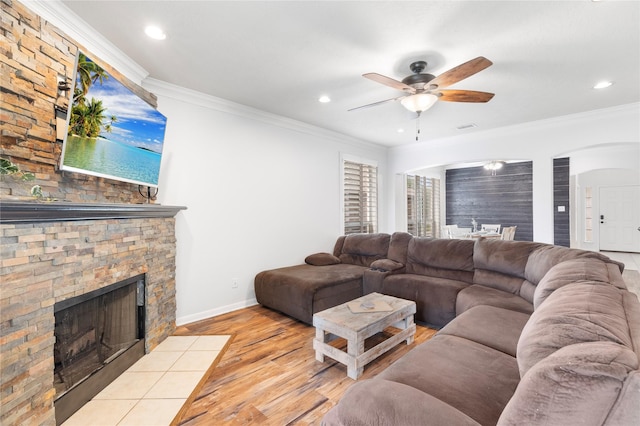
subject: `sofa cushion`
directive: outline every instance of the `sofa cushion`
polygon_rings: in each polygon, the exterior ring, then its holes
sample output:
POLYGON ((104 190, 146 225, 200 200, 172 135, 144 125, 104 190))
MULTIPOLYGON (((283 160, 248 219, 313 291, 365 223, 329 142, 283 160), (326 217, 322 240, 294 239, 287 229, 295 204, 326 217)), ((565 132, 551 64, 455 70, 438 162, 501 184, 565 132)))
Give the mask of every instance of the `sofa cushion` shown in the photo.
POLYGON ((525 270, 525 278, 535 284, 539 283, 551 268, 557 264, 568 260, 585 258, 596 259, 606 262, 613 263, 619 267, 620 272, 623 272, 624 265, 619 262, 615 262, 604 255, 595 252, 551 245, 543 245, 530 254, 525 270))
POLYGON ((392 425, 413 426, 424 426, 426 418, 430 424, 437 425, 480 426, 477 422, 457 409, 430 395, 414 388, 400 383, 376 378, 355 383, 346 391, 339 404, 330 411, 322 420, 322 426, 388 426, 392 425))
POLYGON ((518 339, 530 315, 521 312, 485 305, 480 305, 471 308, 457 317, 437 333, 458 336, 490 347, 515 357, 518 339))
POLYGON ((626 313, 630 336, 633 343, 633 350, 640 355, 640 303, 638 303, 638 297, 636 294, 626 290, 622 290, 621 292, 623 299, 623 304, 625 312, 626 313))
POLYGON ((533 313, 533 305, 519 296, 489 287, 481 285, 472 285, 459 292, 456 302, 456 314, 459 315, 475 306, 484 305, 492 306, 512 310, 529 314, 533 313))
POLYGON ((305 258, 305 263, 310 265, 319 266, 324 266, 336 264, 341 263, 340 259, 332 254, 326 253, 317 253, 310 255, 305 258))
POLYGON ((489 270, 524 279, 525 277, 525 268, 530 254, 545 244, 532 242, 516 241, 507 241, 492 239, 481 239, 475 241, 473 256, 474 267, 477 269, 489 270))
POLYGON ((559 425, 604 425, 623 388, 625 380, 630 371, 638 368, 638 359, 636 354, 626 347, 610 342, 590 342, 566 346, 542 360, 530 369, 523 377, 513 397, 504 410, 499 420, 498 425, 548 424, 559 425))
POLYGON ((606 263, 598 259, 580 258, 582 259, 573 259, 559 263, 552 267, 540 281, 536 287, 533 301, 534 309, 537 309, 541 304, 551 293, 559 288, 571 283, 590 281, 598 281, 606 283, 610 282, 609 269, 606 263))
MULTIPOLYGON (((519 381, 517 363, 513 357, 502 352, 460 337, 448 335, 436 335, 427 342, 416 347, 386 369, 373 380, 383 379, 400 383, 410 386, 428 394, 456 408, 482 425, 495 424, 505 406, 513 394, 519 381)), ((389 394, 390 399, 396 399, 393 394, 389 394)))
POLYGON ((407 256, 408 246, 409 242, 413 239, 412 235, 406 232, 394 232, 391 236, 391 238, 387 255, 387 258, 403 264, 405 264, 407 260, 407 256))
POLYGON ((407 273, 413 274, 428 275, 434 277, 453 279, 470 283, 472 282, 473 274, 473 241, 469 240, 447 239, 440 239, 421 237, 414 237, 409 243, 408 248, 406 266, 407 264, 407 273))
POLYGON ((532 302, 532 291, 522 291, 522 287, 526 284, 525 273, 526 264, 530 254, 545 244, 538 243, 517 241, 506 241, 491 239, 478 239, 475 243, 473 256, 474 268, 473 283, 481 285, 521 296, 530 303, 532 302))
POLYGON ((605 283, 594 281, 566 285, 553 292, 532 315, 522 332, 517 349, 517 358, 522 378, 530 368, 562 347, 585 342, 607 341, 633 348, 623 302, 623 291, 605 283))
POLYGON ((626 425, 640 425, 640 404, 637 402, 640 401, 640 370, 636 370, 629 374, 625 381, 620 395, 609 416, 605 425, 611 426, 626 425))
POLYGON ((343 235, 338 237, 335 244, 334 243, 333 255, 337 257, 342 253, 342 249, 347 235, 343 235))
POLYGON ((364 266, 369 267, 372 262, 376 260, 386 258, 391 235, 384 233, 378 234, 351 234, 346 236, 342 245, 341 253, 338 256, 342 263, 364 266))
POLYGON ((436 327, 442 327, 453 319, 456 314, 455 310, 457 294, 469 285, 464 282, 450 279, 405 273, 385 277, 381 285, 381 293, 389 295, 415 301, 417 310, 415 317, 416 321, 423 322, 436 327))

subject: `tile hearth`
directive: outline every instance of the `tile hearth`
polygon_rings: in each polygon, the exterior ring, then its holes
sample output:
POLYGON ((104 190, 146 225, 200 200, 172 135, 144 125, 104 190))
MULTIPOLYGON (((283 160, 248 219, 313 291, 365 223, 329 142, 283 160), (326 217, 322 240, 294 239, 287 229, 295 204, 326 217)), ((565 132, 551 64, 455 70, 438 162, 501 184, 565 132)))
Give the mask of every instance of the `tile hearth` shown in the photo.
POLYGON ((168 426, 172 421, 204 375, 213 363, 218 358, 230 337, 225 335, 213 336, 170 336, 150 353, 144 356, 101 392, 66 421, 62 426, 124 426, 129 425, 168 426))

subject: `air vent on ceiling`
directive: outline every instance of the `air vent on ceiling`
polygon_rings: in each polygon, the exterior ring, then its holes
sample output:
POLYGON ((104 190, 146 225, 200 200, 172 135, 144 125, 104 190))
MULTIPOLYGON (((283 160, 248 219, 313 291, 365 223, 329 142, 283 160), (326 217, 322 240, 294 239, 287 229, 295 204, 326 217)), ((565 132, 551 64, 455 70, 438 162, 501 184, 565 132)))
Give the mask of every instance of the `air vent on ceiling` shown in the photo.
POLYGON ((471 123, 462 125, 455 127, 459 130, 466 130, 466 129, 478 127, 477 124, 473 123, 471 123))

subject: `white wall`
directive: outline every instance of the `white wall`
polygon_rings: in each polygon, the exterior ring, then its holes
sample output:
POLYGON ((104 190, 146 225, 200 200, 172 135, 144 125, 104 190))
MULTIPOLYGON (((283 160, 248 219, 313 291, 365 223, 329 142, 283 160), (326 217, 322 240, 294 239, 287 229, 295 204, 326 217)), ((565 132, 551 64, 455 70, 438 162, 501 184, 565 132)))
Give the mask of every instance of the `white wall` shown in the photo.
MULTIPOLYGON (((394 148, 390 149, 388 173, 390 177, 412 170, 458 163, 494 160, 533 160, 533 211, 534 241, 553 243, 553 158, 567 156, 571 153, 586 147, 616 145, 620 143, 640 143, 640 104, 634 103, 629 105, 533 122, 454 137, 394 148)), ((389 203, 388 217, 390 225, 396 223, 394 204, 389 203)), ((396 197, 395 185, 387 195, 391 201, 396 197)))
MULTIPOLYGON (((342 225, 340 176, 341 172, 340 155, 348 155, 377 161, 381 177, 386 174, 386 148, 354 140, 317 128, 157 81, 147 80, 143 85, 158 96, 159 110, 168 117, 168 121, 160 176, 158 202, 167 205, 183 205, 189 208, 177 214, 177 323, 189 322, 255 303, 253 279, 260 270, 302 263, 306 255, 320 251, 332 251, 337 236, 342 235, 342 225), (234 280, 238 282, 238 288, 231 288, 234 280)), ((385 205, 384 179, 380 186, 381 205, 385 205)), ((386 218, 382 215, 379 223, 386 224, 386 218)))
MULTIPOLYGON (((640 178, 640 143, 636 142, 630 142, 628 143, 613 143, 603 146, 595 146, 582 149, 569 153, 570 157, 570 171, 571 175, 579 175, 593 170, 604 169, 622 169, 635 170, 638 174, 637 178, 640 178)), ((640 126, 640 116, 638 119, 640 126)))

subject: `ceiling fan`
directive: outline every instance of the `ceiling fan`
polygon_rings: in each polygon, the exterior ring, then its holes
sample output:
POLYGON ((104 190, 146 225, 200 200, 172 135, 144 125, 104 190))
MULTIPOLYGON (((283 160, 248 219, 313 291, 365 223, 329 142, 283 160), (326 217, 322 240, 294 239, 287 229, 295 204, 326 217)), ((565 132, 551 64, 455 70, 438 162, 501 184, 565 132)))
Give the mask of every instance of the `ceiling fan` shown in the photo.
POLYGON ((473 75, 492 65, 490 60, 480 56, 451 69, 438 76, 426 73, 422 73, 428 64, 424 61, 413 62, 410 67, 413 74, 400 81, 375 73, 365 73, 363 77, 406 93, 404 95, 350 109, 349 111, 375 106, 386 103, 399 100, 405 108, 418 114, 428 109, 438 100, 454 102, 482 103, 487 102, 493 98, 493 93, 466 90, 443 89, 473 75))

